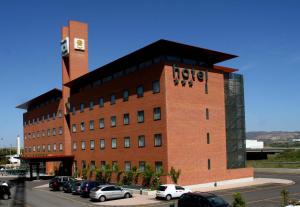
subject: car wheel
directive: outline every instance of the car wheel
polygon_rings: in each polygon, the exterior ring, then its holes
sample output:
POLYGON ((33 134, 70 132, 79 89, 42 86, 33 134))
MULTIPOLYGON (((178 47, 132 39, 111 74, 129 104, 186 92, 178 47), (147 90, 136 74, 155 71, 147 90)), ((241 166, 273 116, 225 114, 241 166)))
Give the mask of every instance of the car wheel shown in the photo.
POLYGON ((123 196, 126 198, 130 198, 130 194, 128 193, 127 193, 123 196))
POLYGON ((107 199, 106 198, 105 196, 100 196, 99 200, 101 201, 99 202, 103 202, 107 199))
POLYGON ((8 200, 9 199, 9 195, 7 194, 3 194, 3 198, 4 200, 8 200))
POLYGON ((172 199, 172 196, 168 194, 166 197, 167 202, 168 201, 172 199))

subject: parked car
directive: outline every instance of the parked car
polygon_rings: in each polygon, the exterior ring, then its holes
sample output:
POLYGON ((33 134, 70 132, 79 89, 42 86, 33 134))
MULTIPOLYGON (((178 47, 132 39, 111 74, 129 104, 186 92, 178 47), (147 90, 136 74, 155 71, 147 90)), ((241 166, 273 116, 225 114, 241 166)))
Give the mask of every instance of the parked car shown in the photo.
POLYGON ((196 193, 187 193, 182 195, 178 201, 178 207, 230 207, 230 205, 220 197, 214 194, 210 193, 194 192, 196 193))
POLYGON ((80 182, 76 182, 72 184, 71 189, 72 194, 77 195, 81 193, 81 184, 85 181, 78 181, 80 182))
POLYGON ((95 187, 100 185, 101 183, 97 181, 83 181, 81 184, 80 189, 80 193, 82 197, 88 197, 90 193, 90 190, 95 187))
POLYGON ((89 195, 92 200, 98 200, 102 202, 106 201, 104 200, 123 198, 128 198, 132 197, 132 195, 128 190, 124 190, 124 189, 118 186, 112 185, 102 185, 92 188, 89 195))
POLYGON ((63 188, 63 183, 68 181, 72 179, 74 179, 68 176, 57 176, 53 178, 49 181, 49 188, 53 190, 61 190, 62 192, 63 188))
POLYGON ((191 192, 191 190, 187 188, 182 187, 182 186, 171 184, 167 184, 165 185, 160 185, 157 190, 156 193, 156 197, 157 199, 162 198, 167 200, 171 200, 173 198, 178 198, 182 196, 185 193, 191 192))
POLYGON ((78 182, 80 187, 80 183, 81 184, 79 180, 71 179, 68 181, 63 183, 63 191, 66 193, 71 193, 72 191, 72 187, 76 185, 78 182))
POLYGON ((0 185, 0 197, 5 200, 10 199, 8 198, 12 195, 11 194, 9 186, 5 185, 0 185))

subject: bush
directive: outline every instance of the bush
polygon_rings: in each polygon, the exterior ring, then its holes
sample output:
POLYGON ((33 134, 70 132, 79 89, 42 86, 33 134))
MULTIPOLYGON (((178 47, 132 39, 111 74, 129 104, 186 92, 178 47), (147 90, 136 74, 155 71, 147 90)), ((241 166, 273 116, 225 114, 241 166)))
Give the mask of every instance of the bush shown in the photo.
POLYGON ((88 170, 85 166, 82 170, 82 179, 86 180, 87 178, 88 170))
POLYGON ((169 175, 171 178, 173 182, 173 183, 177 184, 178 182, 179 177, 181 173, 181 170, 180 169, 176 171, 177 170, 173 167, 171 167, 169 174, 169 175))
POLYGON ((233 196, 233 200, 232 207, 245 207, 246 205, 245 201, 240 193, 234 193, 233 196))
POLYGON ((104 173, 103 182, 105 183, 109 183, 111 182, 112 170, 109 164, 105 164, 103 171, 104 173))
POLYGON ((143 180, 143 186, 148 187, 150 187, 151 181, 154 175, 154 172, 150 165, 146 164, 145 167, 143 174, 142 172, 143 180))

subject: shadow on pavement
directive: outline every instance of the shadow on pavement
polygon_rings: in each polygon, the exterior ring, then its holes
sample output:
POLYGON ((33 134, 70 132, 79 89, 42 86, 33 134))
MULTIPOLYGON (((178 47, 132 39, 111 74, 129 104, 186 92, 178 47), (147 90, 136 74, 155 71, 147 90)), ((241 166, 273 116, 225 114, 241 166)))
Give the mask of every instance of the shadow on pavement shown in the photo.
POLYGON ((26 202, 25 195, 25 177, 19 177, 16 179, 11 181, 14 183, 14 184, 16 188, 15 191, 15 193, 12 199, 13 199, 12 206, 20 207, 24 207, 26 202))

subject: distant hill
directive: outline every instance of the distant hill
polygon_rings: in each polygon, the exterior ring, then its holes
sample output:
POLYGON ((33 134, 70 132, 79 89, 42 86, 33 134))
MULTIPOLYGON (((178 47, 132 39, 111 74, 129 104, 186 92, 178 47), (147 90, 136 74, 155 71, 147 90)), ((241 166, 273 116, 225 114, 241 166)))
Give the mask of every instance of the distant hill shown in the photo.
POLYGON ((291 132, 281 131, 273 131, 269 132, 265 131, 253 131, 251 132, 247 132, 246 134, 246 138, 249 139, 262 141, 269 142, 288 142, 293 140, 294 139, 300 139, 300 131, 291 132))

